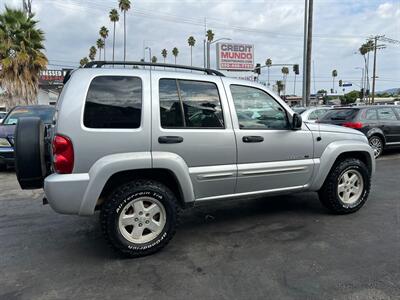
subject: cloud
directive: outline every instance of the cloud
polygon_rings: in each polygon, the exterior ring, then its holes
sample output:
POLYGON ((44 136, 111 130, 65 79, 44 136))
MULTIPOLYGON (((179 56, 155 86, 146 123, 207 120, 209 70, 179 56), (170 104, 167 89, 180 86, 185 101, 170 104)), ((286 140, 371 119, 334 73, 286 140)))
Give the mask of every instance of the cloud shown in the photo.
MULTIPOLYGON (((139 60, 145 55, 149 60, 149 53, 144 51, 144 46, 150 46, 153 54, 162 62, 161 49, 166 48, 169 54, 166 62, 174 62, 171 52, 173 47, 178 47, 180 52, 176 62, 183 64, 190 64, 190 50, 186 39, 192 34, 196 40, 196 45, 193 50, 194 65, 203 66, 204 21, 206 16, 207 27, 213 29, 216 38, 227 37, 236 42, 250 43, 255 45, 255 62, 264 63, 267 58, 271 58, 276 63, 299 63, 302 70, 303 24, 304 1, 279 0, 251 1, 242 0, 200 1, 154 1, 136 0, 127 15, 127 56, 129 60, 139 60)), ((361 77, 361 71, 354 68, 362 66, 363 60, 361 56, 354 53, 369 36, 382 33, 391 38, 400 39, 400 2, 396 0, 391 1, 369 0, 325 0, 314 1, 313 44, 313 57, 315 73, 315 89, 329 89, 331 85, 331 71, 337 68, 339 75, 337 79, 358 83, 361 77)), ((117 0, 66 0, 62 1, 42 0, 35 0, 33 9, 40 21, 39 25, 46 32, 46 52, 52 64, 65 65, 77 65, 80 59, 88 54, 88 49, 97 41, 99 28, 103 25, 108 27, 112 37, 112 25, 108 18, 109 9, 117 7, 117 0)), ((389 43, 386 49, 378 51, 378 90, 400 86, 400 47, 389 43)), ((116 57, 122 60, 123 50, 123 16, 117 24, 116 57)), ((271 68, 271 77, 274 81, 282 78, 280 68, 271 68)), ((292 92, 294 75, 292 71, 288 78, 288 91, 292 92)), ((21 0, 4 0, 7 5, 20 5, 21 0)), ((111 37, 107 42, 107 55, 111 59, 111 37)), ((301 78, 297 77, 297 91, 301 90, 301 78)), ((214 61, 215 49, 213 45, 211 52, 214 61)), ((261 78, 267 78, 264 73, 261 78)))

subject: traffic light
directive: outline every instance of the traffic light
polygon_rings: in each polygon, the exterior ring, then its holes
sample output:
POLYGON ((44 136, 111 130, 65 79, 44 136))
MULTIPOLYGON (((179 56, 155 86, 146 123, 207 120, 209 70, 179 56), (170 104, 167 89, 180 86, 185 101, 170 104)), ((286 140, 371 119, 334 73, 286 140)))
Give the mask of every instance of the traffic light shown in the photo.
POLYGON ((341 88, 343 83, 342 80, 339 80, 339 85, 341 88))
POLYGON ((261 64, 259 63, 257 63, 255 68, 254 73, 261 75, 259 74, 261 74, 261 64))
POLYGON ((364 88, 362 88, 360 89, 359 98, 362 99, 364 98, 364 88))
POLYGON ((299 66, 300 65, 296 64, 294 65, 293 66, 293 70, 296 75, 299 75, 299 66))

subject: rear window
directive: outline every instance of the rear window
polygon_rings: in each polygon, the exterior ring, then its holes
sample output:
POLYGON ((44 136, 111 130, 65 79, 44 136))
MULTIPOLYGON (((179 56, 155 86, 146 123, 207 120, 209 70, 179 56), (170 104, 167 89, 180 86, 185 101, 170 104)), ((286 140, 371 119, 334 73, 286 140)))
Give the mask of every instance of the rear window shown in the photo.
POLYGON ((130 129, 139 128, 141 123, 142 97, 142 83, 140 78, 128 76, 100 76, 93 79, 90 85, 87 96, 84 113, 84 125, 89 128, 104 129, 130 129))
POLYGON ((12 110, 3 122, 2 124, 5 125, 13 125, 17 124, 19 118, 24 117, 38 117, 46 124, 51 124, 53 120, 53 117, 55 112, 55 108, 51 107, 37 106, 28 106, 26 107, 17 107, 12 110))
POLYGON ((323 120, 349 120, 353 119, 356 115, 358 111, 358 109, 334 109, 329 111, 320 119, 323 120))

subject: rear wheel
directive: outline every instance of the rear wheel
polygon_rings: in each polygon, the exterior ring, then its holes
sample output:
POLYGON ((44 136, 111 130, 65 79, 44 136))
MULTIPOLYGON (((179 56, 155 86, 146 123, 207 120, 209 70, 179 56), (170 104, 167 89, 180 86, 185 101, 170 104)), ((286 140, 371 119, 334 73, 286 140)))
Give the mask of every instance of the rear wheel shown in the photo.
POLYGON ((169 188, 158 182, 151 180, 137 180, 135 181, 118 187, 112 194, 103 207, 100 216, 103 233, 113 248, 125 256, 132 257, 140 257, 154 253, 166 246, 175 233, 178 222, 180 211, 176 197, 169 188))
POLYGON ((322 204, 332 212, 338 214, 342 214, 353 213, 362 207, 367 200, 369 194, 371 177, 369 170, 363 162, 358 159, 352 158, 347 158, 335 165, 332 169, 319 193, 319 197, 322 204))
POLYGON ((374 157, 377 158, 382 154, 383 150, 383 139, 378 136, 375 135, 369 138, 369 144, 373 150, 374 152, 374 157))

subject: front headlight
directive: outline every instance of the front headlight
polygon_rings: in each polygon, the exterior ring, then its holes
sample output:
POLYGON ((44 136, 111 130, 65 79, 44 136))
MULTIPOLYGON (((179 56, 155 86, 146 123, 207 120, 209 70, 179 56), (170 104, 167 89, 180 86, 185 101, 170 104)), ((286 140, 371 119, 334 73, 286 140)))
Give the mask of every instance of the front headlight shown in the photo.
POLYGON ((11 147, 11 145, 8 140, 4 138, 0 138, 0 147, 11 147))

